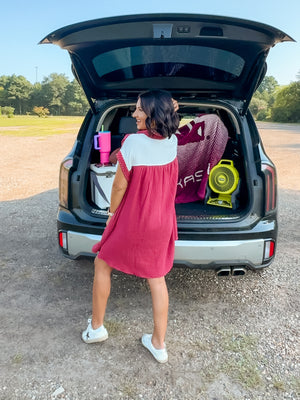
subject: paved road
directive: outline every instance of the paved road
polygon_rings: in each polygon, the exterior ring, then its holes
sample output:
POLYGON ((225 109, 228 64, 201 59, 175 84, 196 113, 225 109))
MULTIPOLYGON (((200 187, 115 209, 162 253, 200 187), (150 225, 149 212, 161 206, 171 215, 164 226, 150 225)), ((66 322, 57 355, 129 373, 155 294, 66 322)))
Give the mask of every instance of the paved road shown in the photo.
POLYGON ((263 129, 276 130, 286 131, 298 133, 300 134, 300 124, 284 124, 280 123, 262 122, 257 122, 257 125, 259 129, 263 129))

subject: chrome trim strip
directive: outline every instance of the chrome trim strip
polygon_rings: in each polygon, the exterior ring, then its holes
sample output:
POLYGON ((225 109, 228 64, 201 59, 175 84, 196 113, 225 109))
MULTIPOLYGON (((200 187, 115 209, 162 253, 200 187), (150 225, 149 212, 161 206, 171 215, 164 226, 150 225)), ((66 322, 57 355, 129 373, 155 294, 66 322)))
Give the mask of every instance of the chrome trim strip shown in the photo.
MULTIPOLYGON (((249 265, 258 266, 262 264, 264 251, 264 239, 257 239, 255 240, 212 241, 187 241, 179 240, 175 242, 175 263, 183 263, 195 265, 201 264, 206 265, 220 264, 224 263, 241 264, 245 263, 249 265)), ((70 231, 68 231, 68 253, 71 258, 76 258, 82 255, 95 256, 91 249, 94 244, 101 240, 101 236, 70 231)))

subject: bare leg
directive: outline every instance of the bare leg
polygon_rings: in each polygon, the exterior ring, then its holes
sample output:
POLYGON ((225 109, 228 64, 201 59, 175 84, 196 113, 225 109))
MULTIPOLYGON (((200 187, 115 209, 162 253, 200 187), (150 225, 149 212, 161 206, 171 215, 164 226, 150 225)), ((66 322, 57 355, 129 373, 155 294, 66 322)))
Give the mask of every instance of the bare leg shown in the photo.
POLYGON ((148 279, 148 281, 150 288, 152 299, 153 314, 154 328, 152 338, 152 344, 156 349, 160 349, 164 348, 164 342, 167 328, 168 314, 168 308, 169 302, 168 291, 164 276, 159 278, 154 278, 148 279))
POLYGON ((106 308, 108 298, 110 294, 111 284, 111 275, 112 269, 105 261, 100 259, 97 256, 95 259, 95 269, 93 287, 93 296, 92 319, 92 328, 96 329, 102 325, 103 325, 106 308))

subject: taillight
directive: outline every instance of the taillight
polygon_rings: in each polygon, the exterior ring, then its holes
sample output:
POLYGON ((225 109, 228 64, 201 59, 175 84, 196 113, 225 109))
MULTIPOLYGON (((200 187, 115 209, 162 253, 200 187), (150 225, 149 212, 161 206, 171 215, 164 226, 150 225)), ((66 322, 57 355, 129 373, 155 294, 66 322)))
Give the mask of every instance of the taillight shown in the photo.
POLYGON ((265 207, 265 212, 266 214, 271 212, 275 210, 277 203, 277 182, 276 171, 274 167, 268 164, 262 164, 262 169, 265 178, 264 187, 265 203, 264 201, 265 207))
POLYGON ((59 231, 58 235, 59 243, 60 247, 65 250, 67 250, 67 233, 63 231, 59 231))
POLYGON ((265 241, 264 254, 264 261, 268 260, 274 256, 275 250, 275 242, 272 240, 267 240, 265 241))
POLYGON ((61 165, 60 169, 59 186, 59 201, 62 206, 66 208, 68 208, 69 187, 69 174, 70 170, 73 165, 73 159, 66 159, 61 165))

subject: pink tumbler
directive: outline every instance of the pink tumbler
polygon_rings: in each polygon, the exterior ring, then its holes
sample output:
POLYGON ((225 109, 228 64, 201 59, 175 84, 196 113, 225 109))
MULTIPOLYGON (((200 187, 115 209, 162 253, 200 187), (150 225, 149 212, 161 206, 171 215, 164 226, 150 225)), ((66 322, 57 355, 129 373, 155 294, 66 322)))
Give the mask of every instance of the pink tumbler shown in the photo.
POLYGON ((109 157, 111 149, 111 132, 109 131, 102 131, 98 134, 94 136, 94 148, 98 150, 100 150, 100 163, 103 164, 108 164, 109 162, 109 157))

